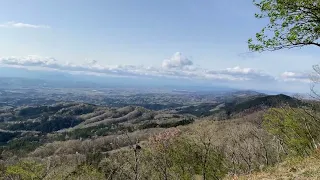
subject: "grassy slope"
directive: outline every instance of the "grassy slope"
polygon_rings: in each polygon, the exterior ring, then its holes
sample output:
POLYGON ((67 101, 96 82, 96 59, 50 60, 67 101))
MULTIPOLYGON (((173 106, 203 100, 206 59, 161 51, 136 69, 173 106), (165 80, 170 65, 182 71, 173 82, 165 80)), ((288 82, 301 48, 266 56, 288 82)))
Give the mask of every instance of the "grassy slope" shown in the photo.
POLYGON ((289 179, 308 180, 313 180, 320 179, 320 154, 319 152, 314 155, 310 157, 306 158, 295 158, 287 160, 284 162, 274 167, 264 170, 265 171, 255 173, 248 175, 237 177, 227 177, 226 179, 250 180, 285 180, 289 179))

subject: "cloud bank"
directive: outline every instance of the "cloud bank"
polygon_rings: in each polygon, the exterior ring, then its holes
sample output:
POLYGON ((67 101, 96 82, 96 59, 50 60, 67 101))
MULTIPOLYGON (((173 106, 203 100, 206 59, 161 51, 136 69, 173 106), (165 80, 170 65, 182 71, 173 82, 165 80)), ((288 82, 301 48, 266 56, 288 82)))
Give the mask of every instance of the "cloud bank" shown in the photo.
POLYGON ((287 71, 281 74, 281 78, 285 81, 289 81, 302 82, 310 82, 312 78, 312 75, 308 73, 297 72, 293 72, 287 71))
POLYGON ((87 62, 81 64, 67 63, 69 62, 63 63, 52 57, 44 57, 32 55, 33 56, 19 57, 0 57, 0 64, 10 66, 28 67, 43 68, 47 68, 55 70, 64 71, 71 73, 76 73, 80 72, 92 74, 111 76, 140 77, 152 78, 153 77, 162 77, 178 79, 206 80, 210 82, 230 82, 239 83, 244 82, 263 83, 285 81, 289 81, 308 82, 309 77, 307 74, 291 72, 285 72, 278 77, 272 76, 262 71, 250 68, 242 68, 238 66, 220 70, 216 70, 194 67, 192 61, 184 56, 179 52, 177 52, 170 58, 163 61, 162 66, 158 67, 151 67, 127 65, 110 66, 101 64, 95 60, 87 60, 87 62))
POLYGON ((44 25, 37 25, 24 23, 11 21, 9 22, 8 22, 0 24, 0 27, 5 28, 32 28, 36 29, 43 28, 47 29, 51 27, 50 26, 44 25))

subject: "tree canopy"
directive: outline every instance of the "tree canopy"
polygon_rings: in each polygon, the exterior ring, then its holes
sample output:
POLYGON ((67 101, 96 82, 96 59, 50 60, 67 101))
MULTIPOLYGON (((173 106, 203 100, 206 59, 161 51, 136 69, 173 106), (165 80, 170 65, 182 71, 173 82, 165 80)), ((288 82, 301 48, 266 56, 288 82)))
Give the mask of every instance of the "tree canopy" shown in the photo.
POLYGON ((255 17, 259 19, 268 19, 269 22, 260 32, 256 33, 256 37, 253 40, 252 38, 248 40, 249 48, 252 51, 273 51, 283 49, 289 49, 293 48, 306 46, 311 45, 315 46, 320 47, 319 36, 320 38, 320 0, 253 0, 254 5, 259 8, 260 12, 255 14, 255 17))

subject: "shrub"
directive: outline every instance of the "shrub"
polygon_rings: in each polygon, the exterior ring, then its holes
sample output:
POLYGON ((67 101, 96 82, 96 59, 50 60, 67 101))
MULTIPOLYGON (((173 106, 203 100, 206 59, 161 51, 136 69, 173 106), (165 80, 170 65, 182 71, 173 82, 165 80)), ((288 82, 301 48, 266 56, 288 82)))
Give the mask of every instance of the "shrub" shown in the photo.
POLYGON ((5 175, 10 179, 14 179, 31 180, 42 180, 45 174, 45 168, 43 164, 33 161, 19 161, 19 162, 13 165, 8 166, 6 169, 5 175))
POLYGON ((308 110, 293 108, 285 107, 287 108, 272 108, 265 114, 263 123, 264 127, 269 132, 273 135, 282 143, 284 148, 288 154, 303 156, 308 155, 317 147, 320 141, 320 129, 319 122, 316 116, 313 112, 308 112, 308 110))

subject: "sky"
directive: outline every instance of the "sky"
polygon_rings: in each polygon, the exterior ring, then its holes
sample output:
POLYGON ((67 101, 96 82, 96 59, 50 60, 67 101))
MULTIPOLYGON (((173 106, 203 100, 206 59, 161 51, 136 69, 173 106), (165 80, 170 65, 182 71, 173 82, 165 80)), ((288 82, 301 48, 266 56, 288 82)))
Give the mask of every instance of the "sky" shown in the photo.
POLYGON ((312 47, 274 52, 248 53, 247 40, 255 35, 267 22, 255 19, 254 14, 258 10, 253 5, 251 0, 231 0, 227 1, 217 0, 156 0, 152 1, 148 0, 67 0, 31 0, 27 1, 19 0, 0 0, 1 4, 0 9, 0 65, 53 69, 64 71, 126 76, 151 77, 162 77, 180 79, 191 79, 195 81, 205 81, 212 83, 224 81, 229 84, 245 88, 261 88, 273 90, 296 91, 306 91, 309 87, 309 75, 312 71, 312 66, 319 63, 320 55, 317 48, 312 47))

